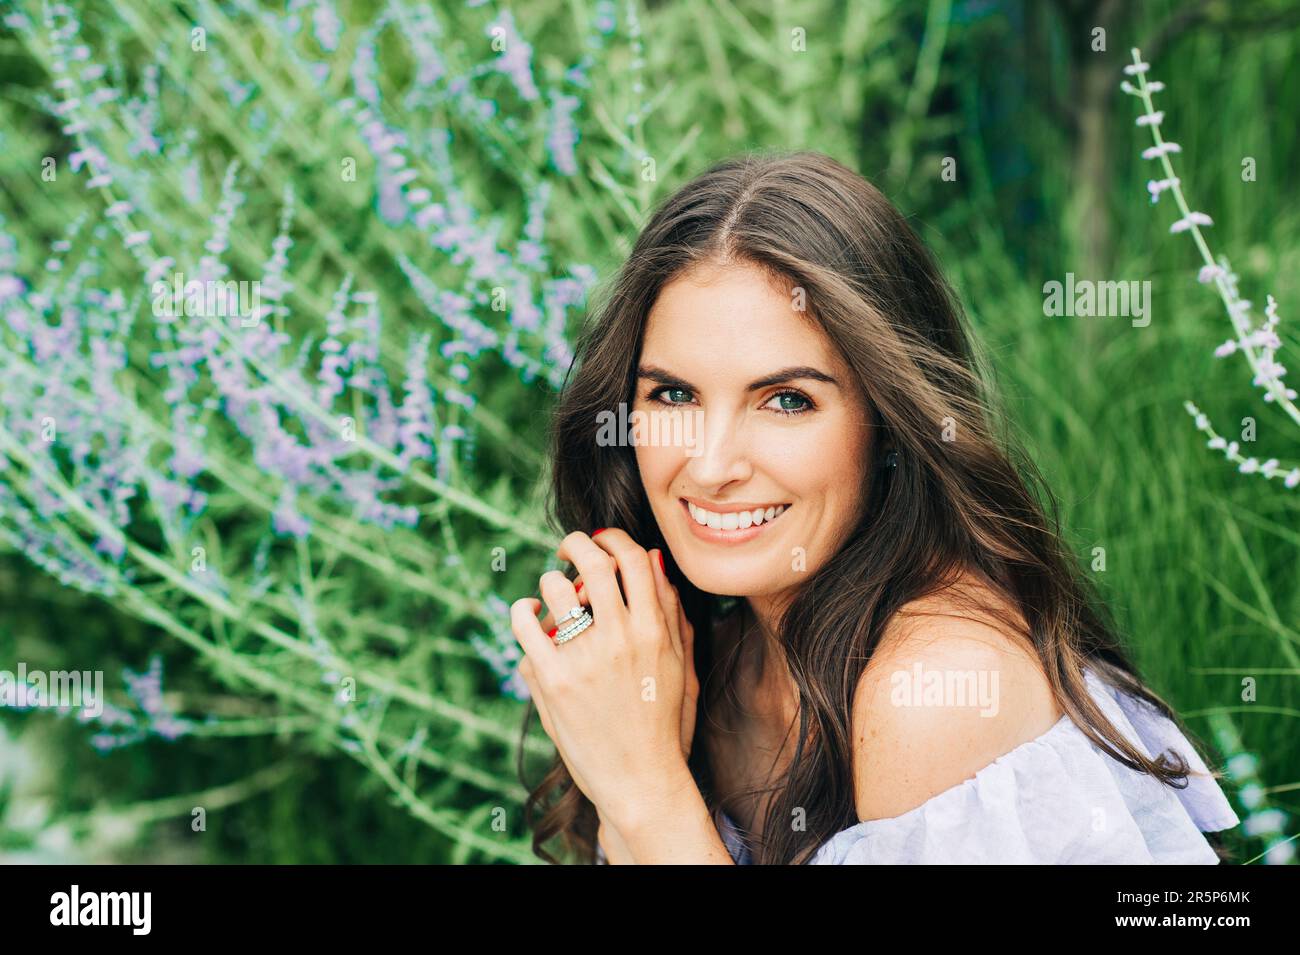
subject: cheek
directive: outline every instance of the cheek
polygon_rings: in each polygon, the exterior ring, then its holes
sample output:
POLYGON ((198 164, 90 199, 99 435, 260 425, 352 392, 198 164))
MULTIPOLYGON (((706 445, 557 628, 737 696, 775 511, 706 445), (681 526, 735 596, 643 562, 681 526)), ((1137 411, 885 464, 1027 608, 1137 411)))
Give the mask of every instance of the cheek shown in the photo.
POLYGON ((860 468, 858 451, 854 446, 854 440, 837 421, 820 421, 798 426, 773 429, 763 440, 761 455, 763 466, 773 477, 792 490, 807 494, 817 493, 844 480, 845 475, 860 468))
POLYGON ((650 445, 642 446, 638 445, 635 449, 636 461, 643 485, 652 498, 657 493, 665 490, 680 468, 682 459, 680 449, 650 445))
POLYGON ((835 512, 835 524, 845 526, 855 523, 858 509, 861 505, 864 485, 869 479, 867 455, 869 448, 869 438, 866 432, 859 427, 853 429, 827 453, 826 482, 825 493, 828 510, 835 512))

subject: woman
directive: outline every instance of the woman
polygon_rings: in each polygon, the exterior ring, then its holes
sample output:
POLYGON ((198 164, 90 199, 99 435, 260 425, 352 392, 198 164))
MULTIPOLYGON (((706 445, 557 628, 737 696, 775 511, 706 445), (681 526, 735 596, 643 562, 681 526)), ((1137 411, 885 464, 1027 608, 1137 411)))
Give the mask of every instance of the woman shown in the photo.
POLYGON ((890 203, 865 180, 823 154, 803 153, 730 158, 684 186, 657 209, 583 336, 554 420, 552 514, 569 533, 557 552, 578 574, 544 573, 539 594, 512 604, 512 628, 526 653, 520 668, 558 758, 528 801, 536 852, 558 834, 582 860, 618 863, 1219 862, 1203 833, 1236 826, 1237 817, 1168 706, 1143 685, 1099 603, 1032 492, 1034 471, 993 424, 959 305, 928 251, 890 203))

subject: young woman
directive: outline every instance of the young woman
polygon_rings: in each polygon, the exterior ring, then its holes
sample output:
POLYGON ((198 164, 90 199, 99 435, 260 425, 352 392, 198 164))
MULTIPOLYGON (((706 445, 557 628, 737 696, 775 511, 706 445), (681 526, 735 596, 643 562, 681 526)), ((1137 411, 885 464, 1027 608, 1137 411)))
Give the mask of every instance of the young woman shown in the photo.
POLYGON ((730 158, 684 186, 657 208, 583 336, 554 420, 552 515, 566 535, 557 554, 577 572, 543 574, 539 594, 512 604, 512 629, 526 652, 520 668, 558 758, 527 804, 538 856, 558 862, 543 846, 559 835, 581 861, 620 863, 1216 863, 1220 859, 1203 834, 1236 826, 1238 818, 1168 705, 1143 685, 1098 600, 1034 494, 1036 472, 995 424, 958 303, 932 257, 896 209, 867 181, 821 153, 803 153, 730 158))

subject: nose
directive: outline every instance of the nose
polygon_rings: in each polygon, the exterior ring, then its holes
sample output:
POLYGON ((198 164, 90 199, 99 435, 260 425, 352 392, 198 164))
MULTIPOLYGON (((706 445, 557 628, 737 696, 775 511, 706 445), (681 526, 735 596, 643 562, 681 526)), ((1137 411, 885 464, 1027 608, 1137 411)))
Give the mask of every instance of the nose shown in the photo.
POLYGON ((688 455, 685 473, 694 486, 701 489, 716 489, 736 481, 746 481, 752 474, 750 451, 743 428, 735 417, 715 411, 707 414, 702 408, 696 412, 696 453, 688 455))

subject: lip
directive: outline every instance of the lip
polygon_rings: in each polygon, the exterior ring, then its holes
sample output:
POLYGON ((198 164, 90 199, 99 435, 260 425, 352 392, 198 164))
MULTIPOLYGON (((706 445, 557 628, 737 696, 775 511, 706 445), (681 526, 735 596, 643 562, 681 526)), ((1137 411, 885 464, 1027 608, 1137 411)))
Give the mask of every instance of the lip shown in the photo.
POLYGON ((772 506, 779 506, 786 502, 762 502, 734 503, 726 505, 717 505, 697 499, 682 497, 681 499, 709 511, 721 514, 742 512, 747 510, 752 511, 759 508, 766 509, 772 506))
MULTIPOLYGON (((746 543, 758 537, 772 524, 779 520, 779 516, 771 522, 765 521, 758 525, 743 529, 727 530, 699 525, 691 515, 686 498, 678 498, 683 515, 692 532, 698 539, 712 543, 735 545, 746 543)), ((734 506, 728 511, 716 511, 718 513, 738 512, 746 508, 734 506)), ((791 505, 786 505, 787 512, 791 505)))

